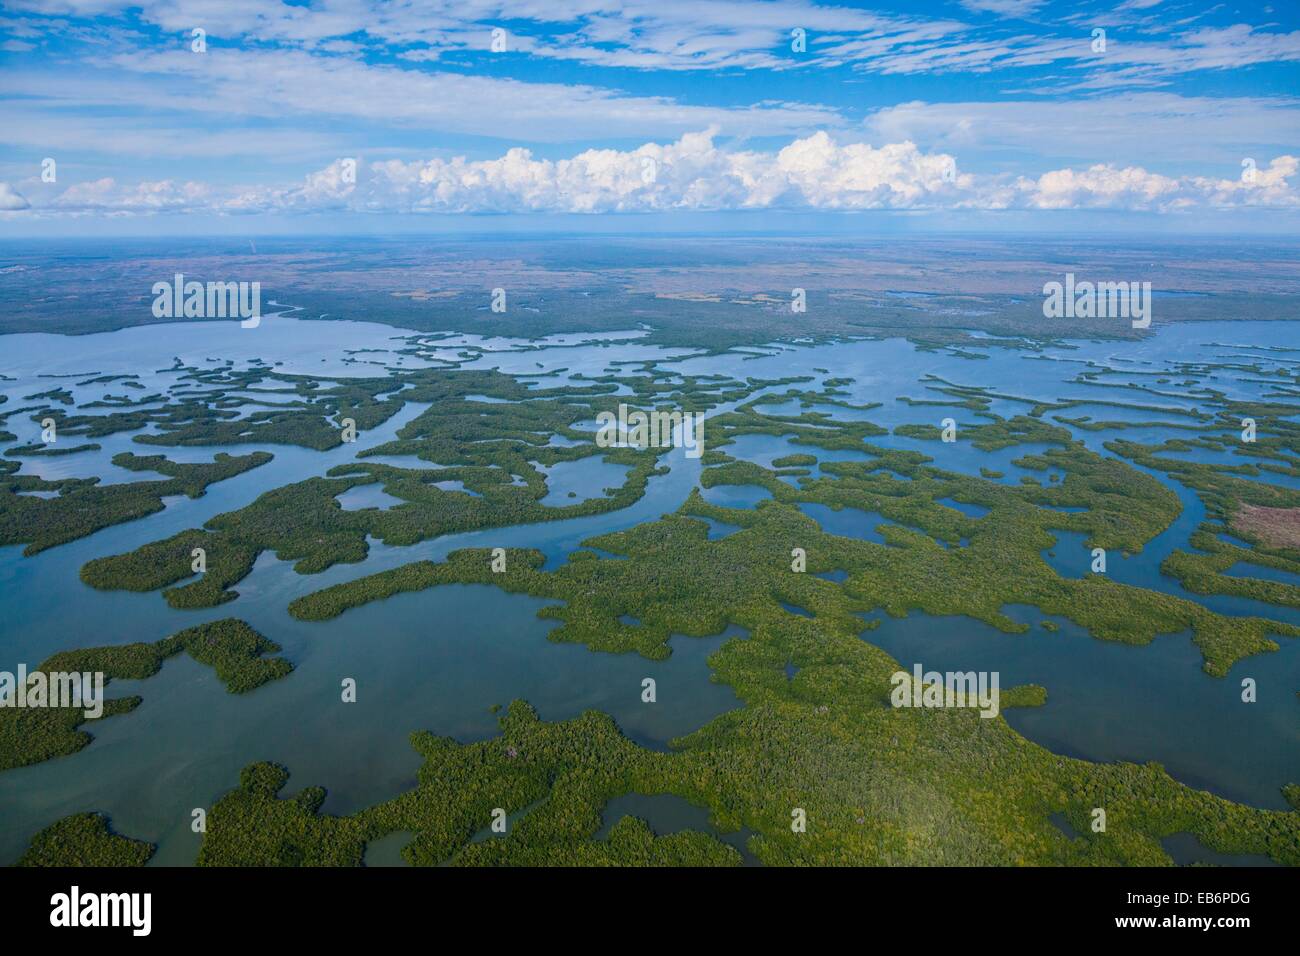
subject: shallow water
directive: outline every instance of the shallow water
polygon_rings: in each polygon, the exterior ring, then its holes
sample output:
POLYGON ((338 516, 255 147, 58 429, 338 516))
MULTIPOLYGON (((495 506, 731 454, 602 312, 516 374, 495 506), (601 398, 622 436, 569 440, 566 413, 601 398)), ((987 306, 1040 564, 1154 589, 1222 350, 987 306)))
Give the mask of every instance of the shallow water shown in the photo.
POLYGON ((630 467, 609 462, 598 456, 591 456, 573 461, 562 461, 548 467, 533 463, 546 476, 548 492, 541 500, 542 505, 554 507, 580 503, 592 498, 607 497, 606 490, 619 488, 623 485, 630 467))
POLYGON ((1300 779, 1300 723, 1295 720, 1295 688, 1300 685, 1300 642, 1289 641, 1275 654, 1259 655, 1238 662, 1224 679, 1210 677, 1201 670, 1201 653, 1187 634, 1161 635, 1145 647, 1098 640, 1066 618, 1047 617, 1035 608, 1011 605, 1003 609, 1012 619, 1032 625, 1024 634, 1007 634, 973 618, 914 615, 901 619, 873 613, 880 626, 862 633, 862 639, 885 650, 907 670, 920 661, 928 671, 997 671, 1002 689, 1033 682, 1048 688, 1048 699, 1043 707, 1007 709, 1002 714, 1018 732, 1055 752, 1096 761, 1159 761, 1176 780, 1257 806, 1287 810, 1280 787, 1300 779), (1258 703, 1241 702, 1241 679, 1252 676, 1258 684, 1258 703), (1051 633, 1039 625, 1046 618, 1060 625, 1051 633))
POLYGON ((821 528, 828 533, 844 537, 856 538, 884 545, 887 541, 878 530, 879 526, 893 524, 877 512, 871 512, 846 506, 836 510, 829 506, 816 503, 800 502, 797 506, 802 513, 816 521, 821 528))
POLYGON ((607 804, 602 813, 602 826, 594 838, 599 840, 608 839, 609 830, 622 818, 630 816, 644 820, 658 837, 689 830, 693 830, 706 833, 733 847, 740 853, 745 866, 762 865, 747 847, 748 832, 743 830, 727 833, 718 830, 712 823, 707 809, 695 805, 673 794, 644 795, 632 793, 613 798, 607 804))
MULTIPOLYGON (((288 794, 311 784, 328 787, 325 813, 348 813, 391 797, 413 785, 419 760, 406 740, 410 732, 423 729, 467 742, 496 734, 498 718, 489 708, 525 696, 545 720, 568 719, 592 708, 611 714, 632 740, 658 749, 739 703, 729 686, 710 682, 706 658, 737 630, 711 638, 672 637, 672 656, 656 663, 633 654, 596 654, 579 645, 549 643, 545 637, 558 623, 536 618, 546 602, 477 585, 453 585, 373 603, 320 625, 294 621, 286 612, 242 613, 253 626, 276 639, 296 668, 292 674, 245 695, 228 695, 209 669, 184 656, 171 659, 150 680, 113 682, 111 696, 138 693, 145 700, 135 712, 94 725, 95 742, 77 755, 0 774, 0 803, 6 811, 0 854, 12 859, 35 828, 89 805, 109 813, 120 830, 160 844, 154 864, 190 863, 198 846, 188 824, 191 808, 208 806, 237 782, 240 769, 254 760, 273 760, 292 769, 288 794), (657 704, 641 703, 641 680, 649 676, 657 681, 657 704), (345 677, 357 681, 357 703, 342 703, 341 683, 345 677)), ((222 616, 217 610, 201 613, 205 619, 222 616)))
MULTIPOLYGON (((303 577, 271 554, 263 554, 233 603, 201 611, 172 611, 157 593, 98 592, 81 584, 77 571, 90 559, 127 551, 248 504, 266 490, 323 473, 388 440, 428 406, 409 404, 385 424, 328 453, 275 445, 175 448, 134 443, 128 433, 97 439, 102 451, 22 460, 21 474, 100 476, 105 482, 149 478, 109 464, 113 453, 163 454, 177 461, 209 461, 216 452, 271 451, 269 464, 212 486, 201 498, 169 497, 164 511, 25 559, 19 547, 0 548, 0 668, 36 663, 58 649, 157 639, 202 621, 237 615, 280 644, 295 673, 244 696, 228 695, 211 670, 185 657, 173 658, 149 681, 112 684, 111 695, 141 694, 138 711, 94 725, 95 742, 74 756, 0 774, 0 864, 14 860, 37 829, 70 812, 108 811, 118 831, 161 844, 154 864, 191 862, 198 847, 189 814, 236 785, 240 768, 255 759, 279 760, 292 770, 286 793, 314 784, 328 788, 326 811, 344 813, 390 797, 413 783, 417 762, 406 735, 417 728, 473 741, 497 732, 491 706, 524 696, 549 720, 596 708, 609 712, 635 741, 659 748, 738 704, 729 687, 710 682, 707 656, 737 631, 702 639, 675 636, 664 663, 548 642, 553 623, 535 617, 544 602, 479 586, 444 587, 371 604, 324 623, 295 622, 285 610, 292 599, 338 582, 466 547, 535 547, 557 568, 588 538, 650 521, 676 509, 699 483, 700 462, 674 450, 639 502, 611 513, 453 535, 401 549, 372 540, 367 560, 303 577), (658 705, 640 703, 640 679, 658 680, 658 705), (338 700, 343 677, 359 681, 357 704, 338 700)), ((1012 726, 1051 749, 1099 760, 1159 760, 1179 780, 1261 806, 1283 807, 1278 787, 1300 780, 1300 641, 1280 637, 1281 652, 1247 658, 1220 681, 1202 673, 1199 653, 1186 635, 1165 635, 1144 648, 1100 642, 1065 621, 1054 635, 1040 630, 1038 611, 1008 609, 1036 625, 1027 635, 1006 635, 969 619, 891 618, 863 636, 908 664, 915 659, 937 669, 999 669, 1005 685, 1035 680, 1050 690, 1046 707, 1007 711, 1012 726), (1241 677, 1259 681, 1259 704, 1239 703, 1241 677)), ((1295 334, 1281 323, 1204 323, 1163 328, 1143 343, 1082 342, 1036 356, 991 347, 984 362, 917 350, 901 339, 788 348, 770 357, 710 356, 637 344, 586 344, 596 336, 556 337, 543 347, 468 336, 438 341, 437 356, 451 361, 465 346, 485 351, 467 366, 515 371, 544 388, 604 372, 612 360, 680 357, 665 367, 684 373, 771 378, 808 374, 815 389, 827 378, 852 376, 845 401, 884 403, 867 414, 817 405, 833 417, 868 419, 889 428, 953 417, 963 426, 986 420, 962 408, 906 405, 897 398, 942 399, 921 380, 928 374, 963 385, 990 384, 1007 395, 991 405, 999 415, 1028 412, 1017 396, 1198 408, 1198 401, 1070 381, 1089 360, 1135 370, 1137 361, 1208 361, 1224 350, 1206 342, 1275 343, 1295 334)), ((134 400, 174 385, 173 356, 206 369, 260 359, 282 371, 327 375, 378 375, 380 366, 344 362, 348 348, 405 348, 406 331, 366 323, 301 321, 282 315, 251 331, 230 323, 151 327, 89 336, 7 335, 0 369, 6 412, 38 403, 25 396, 64 386, 81 402, 124 393, 134 400), (76 386, 96 373, 139 373, 142 391, 111 383, 76 386)), ((1300 621, 1300 612, 1237 599, 1188 595, 1158 567, 1205 519, 1197 496, 1158 472, 1149 472, 1179 494, 1183 514, 1137 556, 1108 555, 1108 573, 1118 580, 1179 594, 1219 610, 1300 621)), ((1028 476, 1047 484, 1047 475, 1012 463, 1047 446, 1019 446, 995 452, 890 434, 869 443, 920 451, 940 467, 971 474, 993 468, 1011 485, 1028 476)), ((546 505, 567 506, 621 484, 626 470, 595 457, 553 467, 546 505)), ((819 462, 871 460, 866 450, 832 452, 753 434, 723 450, 764 465, 786 454, 814 454, 819 462)), ((606 810, 644 815, 653 827, 706 828, 698 807, 629 796, 606 810)), ((879 541, 879 516, 806 504, 800 507, 832 533, 879 541)), ((1053 413, 1118 421, 1179 422, 1184 416, 1094 405, 1053 413)), ((1088 573, 1082 536, 1060 532, 1051 563, 1064 575, 1088 573)), ((1181 432, 1157 428, 1073 432, 1094 451, 1115 438, 1155 442, 1181 432)), ((703 497, 725 507, 754 508, 771 495, 756 486, 714 486, 703 497)), ((1240 399, 1268 389, 1221 371, 1213 385, 1240 399)), ((350 506, 391 506, 377 483, 340 496, 350 506)), ((368 852, 367 862, 400 861, 401 835, 368 852)), ((20 414, 9 421, 21 444, 38 439, 34 424, 20 414)), ((409 368, 436 363, 387 352, 378 358, 409 368)), ((406 467, 434 467, 413 457, 369 459, 406 467)), ((803 409, 783 399, 761 410, 795 415, 803 409)), ((737 526, 709 521, 710 539, 734 532, 737 526)))

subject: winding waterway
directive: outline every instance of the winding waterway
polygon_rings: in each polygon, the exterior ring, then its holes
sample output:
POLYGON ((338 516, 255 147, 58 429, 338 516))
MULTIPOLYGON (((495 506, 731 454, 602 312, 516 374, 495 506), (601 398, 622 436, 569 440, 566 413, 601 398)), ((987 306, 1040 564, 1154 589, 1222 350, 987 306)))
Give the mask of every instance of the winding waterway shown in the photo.
MULTIPOLYGON (((326 586, 467 547, 540 548, 552 569, 588 538, 651 521, 679 507, 699 483, 701 462, 674 450, 635 504, 612 513, 454 535, 402 549, 371 540, 367 560, 306 576, 264 553, 232 603, 199 611, 173 610, 155 593, 92 590, 77 577, 86 561, 127 551, 246 505, 267 490, 320 474, 387 440, 428 406, 411 403, 358 443, 320 452, 285 445, 174 448, 133 443, 129 433, 98 440, 100 451, 22 460, 21 474, 141 479, 108 463, 114 453, 164 454, 176 461, 208 461, 216 451, 270 450, 273 462, 211 486, 201 498, 171 497, 163 512, 24 558, 20 546, 0 548, 0 669, 12 670, 67 648, 152 641, 202 621, 238 616, 281 645, 295 672, 245 695, 229 695, 210 669, 180 655, 149 680, 113 682, 111 696, 142 695, 137 711, 92 725, 94 743, 72 756, 0 774, 0 864, 14 861, 38 829, 69 813, 93 809, 109 813, 118 831, 159 844, 152 865, 192 863, 200 841, 190 829, 191 809, 211 806, 253 760, 274 760, 291 768, 290 792, 314 784, 329 789, 325 812, 345 813, 387 799, 413 784, 418 761, 406 735, 421 728, 467 741, 496 733, 494 707, 523 696, 547 719, 567 718, 592 707, 610 713, 634 741, 660 748, 740 703, 729 687, 711 681, 707 656, 738 629, 709 638, 672 637, 672 656, 662 663, 547 641, 553 623, 536 617, 544 601, 477 585, 447 586, 372 603, 325 623, 296 622, 285 610, 291 600, 326 586), (355 706, 339 702, 339 676, 355 677, 361 690, 355 706), (650 675, 658 681, 658 704, 642 704, 640 681, 650 675)), ((1186 634, 1165 635, 1143 648, 1097 641, 1067 620, 1049 634, 1037 609, 1008 608, 1007 613, 1034 626, 1024 635, 1006 635, 969 618, 887 618, 862 638, 926 668, 1001 670, 1003 687, 1032 681, 1048 687, 1047 705, 1005 713, 1016 730, 1056 751, 1095 760, 1159 761, 1179 780, 1258 806, 1285 807, 1278 788, 1300 778, 1300 641, 1281 637, 1282 650, 1242 660, 1224 680, 1204 675, 1199 653, 1186 634), (1258 680, 1260 703, 1244 707, 1238 698, 1243 675, 1258 680)), ((961 408, 909 405, 898 398, 936 399, 922 384, 926 376, 1035 399, 1072 399, 1197 408, 1198 401, 1072 381, 1088 360, 1116 367, 1161 368, 1169 361, 1225 361, 1221 342, 1273 346, 1294 339, 1294 324, 1233 322, 1167 326, 1142 343, 1076 342, 1038 352, 988 347, 981 361, 918 348, 899 338, 706 356, 629 342, 612 345, 573 335, 512 352, 521 344, 466 336, 437 342, 436 361, 388 352, 381 361, 403 369, 454 361, 466 345, 491 349, 461 367, 498 368, 547 387, 605 373, 613 361, 658 359, 677 373, 776 379, 795 375, 854 380, 842 387, 848 403, 884 403, 867 413, 823 405, 821 412, 884 425, 980 420, 961 408)), ((403 348, 407 332, 363 322, 305 322, 285 313, 247 331, 232 323, 154 326, 86 336, 5 335, 0 387, 8 410, 39 404, 26 397, 61 385, 79 404, 125 390, 116 382, 76 387, 74 382, 106 374, 139 374, 141 397, 176 384, 173 361, 209 368, 260 361, 280 371, 325 376, 378 375, 378 366, 347 360, 350 350, 403 348)), ((1200 524, 1205 508, 1190 490, 1151 471, 1180 496, 1184 513, 1138 555, 1113 559, 1110 574, 1121 581, 1191 598, 1227 614, 1261 614, 1300 624, 1300 612, 1236 598, 1190 596, 1158 567, 1200 524)), ((1031 474, 1011 462, 1044 446, 1020 446, 993 453, 888 435, 870 442, 930 454, 940 467, 972 474, 994 468, 1012 485, 1031 474)), ((549 505, 599 497, 622 480, 623 468, 592 458, 554 469, 549 505)), ((822 461, 856 460, 863 452, 831 452, 751 434, 725 450, 766 466, 783 455, 813 453, 822 461)), ((878 540, 879 516, 807 506, 803 509, 832 533, 878 540)), ((1048 560, 1064 576, 1087 573, 1082 537, 1061 532, 1048 560)), ((1164 423, 1179 418, 1102 405, 1068 409, 1063 415, 1164 423)), ((1139 431, 1073 431, 1095 451, 1117 436, 1146 442, 1168 436, 1157 424, 1139 431)), ((726 507, 754 507, 767 493, 720 485, 705 498, 726 507)), ((1235 398, 1257 398, 1269 387, 1221 372, 1213 384, 1235 398)), ((22 444, 38 440, 36 424, 16 415, 9 423, 22 444)), ((700 815, 688 807, 659 807, 672 826, 700 815)), ((764 412, 797 415, 780 386, 764 412)), ((1002 415, 1024 413, 1030 405, 1003 397, 991 409, 1002 415)), ((384 506, 364 496, 348 506, 384 506)))

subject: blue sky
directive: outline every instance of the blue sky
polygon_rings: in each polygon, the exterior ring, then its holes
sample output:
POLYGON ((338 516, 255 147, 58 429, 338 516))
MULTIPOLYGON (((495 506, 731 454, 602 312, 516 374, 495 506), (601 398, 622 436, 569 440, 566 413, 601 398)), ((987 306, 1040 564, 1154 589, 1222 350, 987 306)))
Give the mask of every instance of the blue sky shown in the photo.
POLYGON ((536 1, 527 3, 226 0, 160 0, 125 6, 109 0, 15 0, 0 7, 0 227, 4 235, 529 228, 549 223, 624 229, 770 228, 993 229, 1121 228, 1137 231, 1295 231, 1300 215, 1300 14, 1292 1, 1259 6, 1150 0, 1062 4, 1024 0, 826 4, 789 0, 536 1))

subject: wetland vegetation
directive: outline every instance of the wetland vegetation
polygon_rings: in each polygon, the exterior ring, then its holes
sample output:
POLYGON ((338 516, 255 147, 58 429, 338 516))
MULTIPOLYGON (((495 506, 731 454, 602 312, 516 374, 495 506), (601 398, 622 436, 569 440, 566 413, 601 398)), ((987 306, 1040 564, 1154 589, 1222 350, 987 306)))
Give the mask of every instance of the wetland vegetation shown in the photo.
MULTIPOLYGON (((270 444, 344 456, 183 530, 81 564, 81 581, 98 591, 160 592, 171 609, 200 609, 245 600, 237 589, 267 552, 308 576, 359 563, 359 572, 286 601, 289 614, 309 630, 374 602, 450 585, 487 585, 540 600, 549 641, 664 661, 675 637, 702 638, 740 628, 707 659, 713 680, 731 687, 741 704, 657 750, 632 742, 604 712, 546 721, 522 698, 501 712, 499 735, 468 742, 417 730, 409 741, 422 762, 412 787, 348 812, 325 812, 327 790, 275 761, 251 762, 212 807, 196 861, 202 865, 361 865, 368 843, 410 833, 401 855, 412 865, 740 865, 742 855, 719 836, 744 831, 748 850, 763 864, 1169 865, 1163 839, 1188 832, 1209 849, 1300 865, 1300 812, 1248 806, 1177 781, 1156 762, 1092 762, 1062 755, 1021 735, 1005 720, 958 709, 891 708, 891 675, 906 665, 870 642, 880 615, 970 618, 1033 641, 1053 640, 1062 620, 1139 651, 1160 635, 1188 634, 1211 678, 1300 636, 1287 610, 1299 607, 1300 541, 1287 537, 1288 517, 1300 512, 1300 431, 1291 420, 1300 404, 1234 398, 1212 383, 1225 366, 1177 362, 1161 373, 1081 363, 1068 396, 1021 394, 929 376, 896 402, 852 401, 854 377, 691 375, 664 361, 636 361, 568 375, 469 368, 484 351, 459 345, 461 358, 354 379, 290 374, 265 365, 172 368, 180 387, 83 413, 54 390, 22 396, 43 403, 8 413, 11 428, 54 416, 63 435, 174 447, 270 444), (668 512, 584 539, 553 567, 539 548, 475 546, 369 573, 373 544, 406 549, 451 536, 615 514, 642 501, 651 482, 685 466, 659 449, 598 446, 589 422, 619 405, 707 412, 707 447, 697 480, 668 512), (1206 515, 1158 565, 1182 589, 1142 587, 1105 572, 1066 576, 1044 557, 1068 534, 1117 563, 1142 554, 1186 516, 1189 494, 1206 515), (601 832, 604 808, 624 794, 671 795, 709 812, 710 828, 662 835, 630 815, 601 832), (627 468, 621 485, 565 506, 542 505, 554 465, 602 461, 627 468), (859 534, 832 533, 804 509, 868 516, 859 534), (411 405, 415 412, 382 441, 345 450, 349 426, 365 437, 411 405), (339 496, 368 485, 397 500, 387 508, 342 508, 339 496), (1208 593, 1253 599, 1261 614, 1225 614, 1195 599, 1208 593), (1077 395, 1102 384, 1131 390, 1134 400, 1077 395), (750 506, 726 506, 711 496, 741 490, 750 506), (1011 605, 1037 609, 1035 627, 1007 613, 1011 605), (1228 573, 1242 565, 1273 570, 1278 579, 1228 573), (768 468, 740 450, 766 441, 768 468), (1242 418, 1254 419, 1258 440, 1241 443, 1242 418), (956 441, 944 441, 943 417, 956 417, 956 441), (1106 810, 1105 832, 1091 828, 1095 808, 1106 810), (793 811, 805 811, 806 831, 791 829, 793 811)), ((162 473, 166 480, 101 485, 91 478, 38 478, 10 460, 0 481, 0 540, 38 552, 161 510, 171 494, 201 495, 210 484, 270 462, 273 453, 257 451, 194 465, 119 452, 115 467, 162 473)), ((233 694, 291 674, 278 645, 234 618, 185 629, 161 641, 68 650, 45 660, 42 670, 99 670, 112 679, 145 679, 182 651, 211 668, 233 694)), ((151 844, 113 833, 104 815, 82 811, 39 830, 23 864, 145 863, 151 844)), ((79 712, 0 712, 0 770, 67 756, 89 744, 79 712)), ((1002 707, 1044 707, 1057 689, 1028 683, 1003 690, 1002 707)), ((1270 387, 1300 386, 1300 378, 1248 363, 1235 374, 1269 375, 1270 387)), ((438 337, 406 337, 399 352, 432 360, 438 337)), ((131 711, 139 697, 109 700, 103 716, 131 711)))
MULTIPOLYGON (((282 649, 239 619, 225 619, 191 627, 157 642, 77 649, 54 654, 33 670, 45 673, 102 673, 105 688, 114 680, 143 680, 156 674, 166 659, 182 652, 212 668, 230 693, 245 693, 292 672, 292 663, 275 655, 282 649)), ((79 728, 88 721, 82 707, 51 706, 43 707, 0 707, 0 771, 27 765, 78 752, 90 744, 93 735, 79 728)), ((104 699, 102 713, 94 722, 131 711, 141 703, 141 696, 104 699)))

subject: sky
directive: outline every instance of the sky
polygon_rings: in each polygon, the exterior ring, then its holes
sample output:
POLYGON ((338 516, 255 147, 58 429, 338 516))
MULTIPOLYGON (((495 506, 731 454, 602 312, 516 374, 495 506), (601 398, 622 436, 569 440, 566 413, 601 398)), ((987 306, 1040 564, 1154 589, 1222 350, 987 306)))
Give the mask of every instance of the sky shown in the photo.
POLYGON ((0 234, 4 237, 577 229, 624 231, 1106 231, 1288 234, 1300 231, 1300 2, 1255 5, 1161 0, 1055 3, 1044 0, 954 0, 835 4, 788 0, 534 0, 520 3, 351 0, 14 0, 0 4, 0 234))

